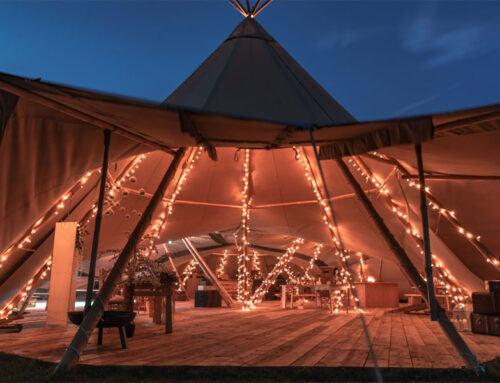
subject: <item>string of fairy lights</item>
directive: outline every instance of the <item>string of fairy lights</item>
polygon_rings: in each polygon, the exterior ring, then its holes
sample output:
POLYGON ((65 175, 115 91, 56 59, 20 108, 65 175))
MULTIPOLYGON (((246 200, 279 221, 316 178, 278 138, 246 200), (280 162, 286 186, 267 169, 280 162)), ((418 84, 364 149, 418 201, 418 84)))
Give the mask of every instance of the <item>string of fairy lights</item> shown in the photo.
MULTIPOLYGON (((407 212, 401 209, 401 208, 392 196, 390 190, 386 184, 380 181, 378 177, 370 171, 366 165, 357 157, 354 156, 347 161, 365 180, 375 185, 379 190, 380 195, 384 197, 384 199, 390 208, 390 210, 403 226, 408 234, 414 241, 420 255, 424 256, 424 245, 422 236, 419 230, 413 226, 407 212)), ((450 297, 452 303, 456 304, 460 307, 469 300, 470 295, 464 287, 460 287, 457 280, 446 267, 436 254, 432 252, 432 265, 435 271, 434 275, 438 282, 437 286, 445 289, 444 293, 450 297)), ((421 276, 426 280, 424 275, 421 276)))
POLYGON ((228 249, 226 249, 222 257, 219 265, 216 272, 218 278, 221 278, 224 273, 226 264, 228 259, 228 249))
POLYGON ((319 205, 323 210, 323 221, 329 230, 333 242, 336 248, 336 254, 340 261, 341 266, 340 275, 340 281, 342 285, 347 285, 348 289, 341 289, 339 293, 335 293, 340 295, 339 299, 335 301, 335 312, 339 312, 343 305, 344 298, 346 298, 346 294, 354 303, 354 309, 357 311, 363 312, 359 306, 359 301, 356 295, 353 291, 355 288, 353 277, 347 265, 347 262, 350 257, 349 251, 342 248, 342 244, 338 238, 338 234, 337 229, 333 223, 332 213, 326 199, 324 199, 319 189, 318 184, 313 175, 313 173, 308 161, 304 157, 305 155, 301 149, 293 146, 293 148, 296 154, 296 159, 302 166, 305 176, 312 188, 315 196, 319 205))
MULTIPOLYGON (((251 289, 251 270, 255 270, 263 277, 259 259, 255 251, 249 256, 250 212, 250 149, 244 149, 242 192, 242 215, 241 228, 236 235, 238 253, 237 266, 237 300, 243 303, 243 310, 254 309, 263 299, 270 287, 281 273, 285 273, 290 284, 294 285, 315 283, 315 278, 310 274, 323 249, 322 244, 316 246, 311 259, 302 276, 296 275, 290 267, 290 263, 295 253, 305 241, 301 238, 296 239, 281 257, 253 295, 251 289)), ((339 282, 347 288, 334 291, 333 302, 336 313, 341 309, 347 296, 355 301, 355 309, 360 310, 358 305, 359 301, 352 292, 355 287, 348 263, 351 253, 341 247, 337 228, 334 224, 328 201, 323 197, 311 167, 303 150, 294 147, 296 158, 303 167, 304 173, 323 212, 322 218, 331 235, 341 266, 339 273, 339 282)), ((420 230, 414 227, 406 210, 396 202, 386 182, 373 173, 359 157, 354 156, 346 162, 368 182, 372 183, 390 207, 390 210, 404 227, 407 233, 414 241, 419 253, 424 255, 424 244, 420 230)), ((164 208, 142 239, 148 242, 143 252, 147 257, 156 251, 156 244, 167 223, 167 219, 173 212, 173 207, 202 151, 201 147, 195 149, 187 162, 171 195, 164 203, 164 208)), ((83 188, 90 178, 96 172, 88 172, 67 192, 37 221, 28 230, 18 241, 10 246, 0 257, 0 268, 15 248, 29 250, 29 245, 41 225, 51 217, 59 215, 66 205, 68 200, 79 188, 83 188)), ((462 305, 470 300, 470 294, 457 280, 439 257, 433 252, 432 260, 438 287, 442 288, 454 304, 462 305)), ((123 185, 127 182, 134 183, 138 181, 135 174, 146 155, 140 155, 135 157, 124 173, 116 181, 110 180, 106 194, 108 210, 120 205, 118 195, 121 190, 125 196, 129 190, 123 185)), ((455 211, 444 207, 432 194, 429 186, 424 189, 429 199, 428 206, 434 211, 446 217, 457 229, 457 233, 463 236, 475 246, 481 246, 481 236, 466 229, 457 218, 455 211)), ((0 308, 0 320, 8 317, 19 304, 29 297, 31 290, 36 283, 46 277, 51 268, 51 257, 31 280, 27 282, 16 296, 0 308)), ((184 288, 199 264, 193 259, 184 269, 180 283, 184 288)), ((419 190, 422 186, 406 176, 408 171, 396 166, 396 173, 407 181, 407 186, 419 190)), ((359 270, 358 277, 360 282, 367 280, 365 273, 366 267, 362 253, 356 253, 359 257, 359 270)), ((228 250, 225 250, 217 270, 217 277, 221 276, 228 261, 228 250)), ((489 254, 481 253, 487 262, 495 266, 500 266, 500 261, 489 254)), ((88 225, 95 216, 97 209, 95 203, 91 208, 91 214, 84 224, 88 225)), ((390 158, 375 152, 371 154, 390 161, 390 158)))
POLYGON ((160 237, 161 233, 166 227, 166 220, 173 212, 173 208, 176 200, 187 180, 195 164, 199 159, 202 152, 202 147, 197 147, 191 157, 188 161, 186 166, 183 170, 181 175, 172 194, 164 204, 164 208, 155 222, 154 220, 149 229, 147 234, 144 235, 143 240, 147 240, 148 244, 142 253, 145 256, 149 256, 156 251, 156 243, 160 237))
MULTIPOLYGON (((84 176, 77 181, 68 192, 64 193, 48 212, 32 225, 29 231, 29 237, 26 237, 14 246, 20 249, 27 249, 24 247, 26 243, 31 243, 31 237, 38 231, 39 227, 51 217, 59 215, 60 210, 65 208, 65 202, 80 189, 86 185, 89 179, 96 172, 87 172, 84 176)), ((116 206, 120 201, 115 199, 115 193, 120 189, 121 185, 131 178, 137 169, 139 169, 139 164, 146 158, 147 154, 143 154, 135 156, 122 172, 117 182, 113 183, 110 176, 107 177, 107 182, 111 182, 113 186, 107 188, 105 198, 108 205, 106 212, 116 206)), ((0 315, 1 318, 7 318, 19 304, 23 304, 25 299, 30 297, 26 292, 30 290, 34 284, 46 277, 51 268, 52 259, 51 255, 39 272, 19 290, 15 296, 1 309, 4 313, 0 315)), ((84 232, 85 228, 95 217, 97 210, 96 204, 94 203, 78 225, 81 232, 84 232)), ((101 173, 100 168, 97 173, 101 173)), ((133 178, 131 182, 136 182, 133 178)), ((2 257, 4 261, 7 259, 2 257)))
POLYGON ((246 309, 252 305, 250 298, 251 282, 251 275, 247 265, 250 260, 248 255, 249 237, 250 229, 249 225, 250 217, 250 207, 249 203, 250 197, 249 189, 250 183, 250 149, 245 149, 243 165, 242 198, 242 210, 241 233, 241 241, 236 232, 236 242, 239 253, 237 263, 238 267, 237 268, 237 300, 243 303, 243 309, 246 309))
POLYGON ((28 247, 32 242, 34 236, 38 231, 41 225, 47 221, 52 217, 57 216, 61 210, 65 208, 68 199, 87 183, 88 179, 92 176, 93 172, 88 172, 82 177, 50 207, 48 211, 26 230, 19 240, 15 242, 4 251, 0 256, 0 269, 8 259, 11 254, 16 250, 20 250, 33 251, 28 247))
POLYGON ((263 273, 261 267, 259 258, 256 251, 254 251, 253 254, 252 269, 256 271, 260 277, 263 277, 263 273))
POLYGON ((300 247, 304 243, 304 239, 298 238, 292 242, 291 246, 287 248, 286 252, 279 257, 271 272, 265 278, 262 283, 255 291, 249 300, 248 306, 243 308, 245 310, 249 310, 255 308, 257 304, 261 303, 265 295, 269 290, 269 289, 274 283, 279 275, 284 271, 286 266, 291 262, 295 253, 300 247))
POLYGON ((309 273, 311 272, 319 257, 323 248, 323 244, 320 244, 315 247, 313 252, 313 256, 310 260, 308 265, 304 271, 304 275, 300 277, 300 283, 303 284, 308 284, 313 283, 317 280, 309 273))
POLYGON ((52 265, 52 256, 50 256, 42 266, 28 282, 24 284, 24 285, 15 296, 5 303, 0 309, 0 320, 3 320, 9 318, 9 316, 13 314, 15 310, 19 305, 23 306, 30 297, 38 283, 45 279, 50 272, 52 265))
POLYGON ((360 252, 356 253, 359 257, 360 269, 359 274, 359 278, 360 282, 364 282, 365 276, 365 267, 363 254, 360 252))
POLYGON ((178 282, 179 284, 177 291, 180 292, 184 289, 186 289, 188 279, 192 276, 198 265, 198 262, 194 259, 188 263, 181 276, 181 280, 178 282))
MULTIPOLYGON (((457 232, 465 237, 478 251, 482 255, 486 262, 491 264, 500 270, 500 260, 488 250, 484 246, 481 241, 481 235, 473 233, 472 231, 466 229, 457 217, 455 210, 446 208, 443 204, 438 201, 431 191, 430 187, 426 185, 425 190, 428 200, 428 206, 446 219, 456 228, 457 232)), ((409 187, 420 190, 421 186, 419 182, 415 182, 409 178, 410 175, 407 170, 396 161, 382 154, 373 151, 370 155, 371 155, 390 163, 399 171, 401 177, 405 179, 409 187)))
MULTIPOLYGON (((137 179, 135 173, 140 168, 140 164, 146 159, 149 153, 137 155, 126 165, 116 181, 113 181, 110 175, 108 175, 104 201, 106 206, 103 213, 106 215, 114 215, 114 208, 119 208, 121 212, 125 212, 126 208, 120 205, 123 197, 128 196, 130 189, 125 186, 125 182, 136 183, 137 179)), ((93 203, 90 214, 87 214, 87 217, 81 225, 83 232, 95 218, 97 213, 97 204, 93 203)), ((126 218, 131 217, 127 213, 126 218)), ((101 170, 98 171, 100 174, 101 170)))

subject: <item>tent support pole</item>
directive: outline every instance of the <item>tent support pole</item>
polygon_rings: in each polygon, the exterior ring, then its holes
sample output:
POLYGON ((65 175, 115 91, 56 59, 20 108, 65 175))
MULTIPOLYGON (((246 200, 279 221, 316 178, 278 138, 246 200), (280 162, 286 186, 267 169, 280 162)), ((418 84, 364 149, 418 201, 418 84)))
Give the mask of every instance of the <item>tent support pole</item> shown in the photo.
MULTIPOLYGON (((390 157, 386 155, 387 159, 383 158, 367 153, 362 156, 384 163, 395 166, 400 173, 403 179, 411 179, 415 176, 410 175, 408 171, 403 167, 397 159, 390 157)), ((486 260, 491 260, 497 258, 489 248, 488 248, 482 243, 477 240, 471 240, 470 243, 486 260)), ((461 226, 459 222, 455 217, 448 213, 440 215, 443 217, 451 224, 457 227, 461 226)), ((434 197, 430 194, 425 197, 428 197, 429 201, 438 206, 442 206, 442 204, 434 197)), ((498 270, 500 270, 500 264, 489 263, 498 270)), ((440 179, 428 175, 424 175, 426 179, 440 179)), ((486 180, 488 179, 483 177, 482 180, 486 180)), ((460 179, 466 180, 466 178, 462 178, 460 179)), ((475 177, 474 175, 469 177, 475 177)))
MULTIPOLYGON (((178 271, 177 267, 176 267, 172 257, 170 254, 170 252, 165 244, 163 244, 163 247, 165 251, 171 266, 177 277, 179 281, 183 281, 182 280, 180 273, 178 271)), ((180 286, 184 293, 185 293, 186 299, 188 302, 190 299, 187 290, 184 285, 184 284, 181 283, 180 286)))
POLYGON ((210 281, 215 287, 229 308, 234 305, 234 301, 225 288, 220 282, 216 276, 212 271, 198 252, 192 243, 188 238, 183 238, 182 241, 195 260, 196 260, 207 277, 210 281))
POLYGON ((104 149, 103 160, 101 170, 101 174, 100 185, 97 208, 93 237, 90 260, 85 304, 84 309, 84 313, 88 312, 91 305, 94 286, 96 264, 98 247, 100 230, 102 218, 103 205, 104 199, 106 182, 108 170, 108 159, 110 142, 111 132, 108 130, 104 130, 104 149))
POLYGON ((420 206, 422 222, 422 232, 424 244, 425 263, 428 291, 428 298, 430 309, 431 321, 439 321, 437 310, 433 276, 429 229, 428 216, 424 175, 421 143, 415 144, 415 149, 417 160, 418 171, 420 187, 420 206))
POLYGON ((105 306, 109 300, 113 291, 130 259, 133 256, 135 248, 152 220, 152 216, 157 207, 161 202, 164 194, 168 186, 171 182, 181 162, 185 155, 185 149, 180 147, 177 151, 172 161, 160 182, 152 198, 117 259, 89 311, 84 317, 82 322, 71 343, 66 350, 61 360, 54 371, 54 376, 58 376, 62 375, 71 369, 78 361, 81 353, 88 343, 89 337, 91 333, 95 328, 103 313, 105 306))
MULTIPOLYGON (((388 246, 399 261, 407 277, 417 288, 424 300, 428 302, 428 293, 426 284, 404 250, 399 244, 359 184, 342 159, 335 160, 348 182, 352 187, 360 201, 379 230, 383 238, 388 246)), ((485 370, 479 363, 475 356, 471 351, 447 316, 445 312, 440 306, 438 302, 436 302, 439 318, 439 323, 444 332, 459 354, 471 369, 477 374, 485 370)))

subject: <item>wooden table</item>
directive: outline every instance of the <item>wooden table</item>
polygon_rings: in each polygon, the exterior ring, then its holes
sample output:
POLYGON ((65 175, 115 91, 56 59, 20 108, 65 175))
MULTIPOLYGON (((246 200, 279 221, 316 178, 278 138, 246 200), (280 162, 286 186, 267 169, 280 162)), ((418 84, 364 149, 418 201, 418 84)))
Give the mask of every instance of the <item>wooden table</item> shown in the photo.
POLYGON ((424 303, 424 302, 421 295, 419 294, 405 294, 406 297, 408 297, 408 304, 411 305, 416 305, 424 303))
MULTIPOLYGON (((447 311, 451 311, 451 303, 450 298, 448 295, 444 294, 435 294, 436 299, 439 304, 447 311)), ((422 294, 406 294, 404 295, 408 297, 408 301, 409 305, 416 305, 420 304, 425 303, 421 295, 422 294)))
POLYGON ((295 293, 293 287, 285 285, 282 285, 281 302, 281 306, 284 310, 285 309, 287 305, 287 301, 289 300, 290 304, 290 309, 293 309, 293 305, 294 299, 300 298, 304 299, 305 298, 311 298, 315 299, 316 305, 318 308, 319 298, 317 293, 295 293))
POLYGON ((128 285, 125 290, 125 297, 124 301, 125 306, 130 305, 130 301, 133 301, 133 297, 149 297, 153 298, 153 322, 156 324, 161 324, 161 317, 163 309, 162 298, 165 297, 165 319, 166 317, 165 326, 165 333, 172 333, 173 321, 173 312, 175 312, 175 299, 171 299, 174 293, 174 289, 168 284, 161 284, 160 286, 156 287, 149 283, 138 283, 136 284, 128 285))
POLYGON ((355 282, 354 284, 360 307, 365 308, 395 308, 399 307, 399 284, 396 282, 355 282))

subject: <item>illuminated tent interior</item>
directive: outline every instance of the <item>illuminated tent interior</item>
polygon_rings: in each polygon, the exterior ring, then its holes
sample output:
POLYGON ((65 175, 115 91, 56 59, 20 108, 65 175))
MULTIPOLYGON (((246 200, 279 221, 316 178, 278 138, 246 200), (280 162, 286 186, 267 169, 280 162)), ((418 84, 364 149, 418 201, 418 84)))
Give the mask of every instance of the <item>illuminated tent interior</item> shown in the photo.
POLYGON ((469 302, 471 292, 484 290, 486 280, 500 279, 499 254, 500 207, 496 200, 500 192, 500 105, 416 118, 359 123, 341 106, 249 15, 193 74, 159 106, 148 103, 1 74, 0 179, 0 283, 0 317, 5 319, 26 295, 49 277, 55 223, 59 221, 79 222, 84 231, 82 271, 88 266, 98 198, 103 150, 103 129, 111 130, 107 184, 99 244, 99 266, 113 263, 111 256, 119 253, 130 237, 178 148, 187 148, 179 166, 137 247, 164 263, 169 254, 181 273, 193 259, 180 240, 189 236, 215 272, 226 249, 231 255, 228 268, 236 275, 242 237, 248 229, 249 254, 257 252, 264 275, 298 238, 303 239, 289 265, 299 278, 307 271, 315 278, 319 275, 318 265, 347 266, 354 281, 369 278, 399 282, 401 299, 412 285, 338 163, 339 157, 361 186, 369 200, 419 272, 424 275, 424 263, 418 172, 413 144, 422 142, 432 252, 436 281, 446 286, 455 304, 469 302), (340 237, 347 256, 343 261, 330 226, 340 237), (311 144, 310 130, 320 148, 318 162, 311 144), (334 211, 334 220, 328 212, 327 191, 334 211))

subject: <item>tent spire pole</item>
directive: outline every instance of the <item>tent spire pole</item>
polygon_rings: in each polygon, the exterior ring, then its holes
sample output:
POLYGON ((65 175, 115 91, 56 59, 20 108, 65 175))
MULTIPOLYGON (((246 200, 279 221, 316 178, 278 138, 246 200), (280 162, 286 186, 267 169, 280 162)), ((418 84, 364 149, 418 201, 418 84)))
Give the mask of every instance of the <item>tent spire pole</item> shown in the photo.
MULTIPOLYGON (((348 182, 354 190, 358 198, 363 205, 377 227, 388 246, 399 261, 408 278, 418 289, 425 301, 428 301, 428 293, 426 284, 404 250, 397 241, 359 184, 342 159, 335 160, 348 182)), ((477 374, 485 369, 480 365, 478 361, 447 316, 445 312, 440 306, 438 302, 436 302, 439 318, 439 323, 444 332, 459 354, 471 369, 477 374)))
POLYGON ((273 0, 267 0, 261 7, 257 9, 255 13, 254 12, 253 17, 257 16, 260 12, 268 6, 273 0))
POLYGON ((89 269, 88 275, 88 279, 84 312, 85 314, 89 311, 92 301, 92 296, 94 285, 96 264, 99 238, 102 216, 104 198, 108 167, 108 159, 111 133, 107 128, 104 132, 104 149, 103 160, 101 170, 101 174, 99 194, 97 208, 92 244, 89 269))
POLYGON ((122 250, 89 311, 84 317, 82 322, 71 343, 66 350, 61 360, 54 371, 54 376, 59 376, 70 370, 78 361, 81 353, 88 343, 90 334, 94 330, 115 287, 121 277, 122 273, 133 254, 137 243, 139 242, 150 223, 153 214, 157 207, 161 202, 167 188, 171 182, 181 162, 185 155, 185 148, 179 148, 160 182, 154 194, 126 244, 122 250))
POLYGON ((258 0, 254 5, 251 10, 251 16, 253 17, 255 13, 255 12, 259 5, 261 1, 262 0, 258 0))
POLYGON ((439 321, 437 310, 435 293, 434 288, 433 272, 431 254, 429 229, 427 205, 426 199, 425 180, 423 166, 421 143, 415 144, 415 149, 417 160, 418 171, 420 187, 420 206, 422 221, 422 233, 424 242, 425 266, 428 289, 428 297, 430 309, 431 321, 439 321))

